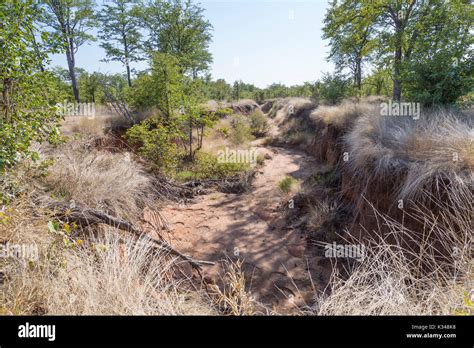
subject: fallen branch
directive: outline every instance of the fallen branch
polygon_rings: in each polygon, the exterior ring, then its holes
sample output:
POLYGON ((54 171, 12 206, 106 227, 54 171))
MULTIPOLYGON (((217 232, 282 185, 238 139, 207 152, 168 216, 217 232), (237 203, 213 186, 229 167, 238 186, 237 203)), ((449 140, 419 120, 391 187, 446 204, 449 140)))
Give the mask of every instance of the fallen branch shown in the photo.
POLYGON ((63 202, 53 200, 43 196, 38 202, 43 206, 53 210, 55 216, 64 218, 73 221, 82 226, 89 226, 101 223, 117 228, 121 230, 133 233, 136 237, 141 238, 157 247, 166 251, 188 262, 194 268, 199 269, 203 265, 215 265, 211 262, 202 260, 196 260, 180 252, 164 241, 153 239, 129 222, 110 215, 98 210, 75 204, 71 206, 63 202))

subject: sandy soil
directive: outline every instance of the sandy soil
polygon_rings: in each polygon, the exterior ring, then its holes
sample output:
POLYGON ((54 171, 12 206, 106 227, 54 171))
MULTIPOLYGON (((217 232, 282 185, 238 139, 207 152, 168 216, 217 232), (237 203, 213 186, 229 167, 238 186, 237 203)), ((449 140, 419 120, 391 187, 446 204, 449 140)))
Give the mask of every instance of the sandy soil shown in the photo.
MULTIPOLYGON (((316 170, 318 165, 312 157, 293 149, 264 147, 261 140, 253 143, 257 147, 259 153, 268 155, 253 184, 253 188, 248 194, 228 194, 216 192, 198 197, 194 203, 186 205, 171 204, 165 207, 162 212, 169 221, 171 228, 167 238, 174 247, 198 259, 216 261, 216 266, 205 266, 204 273, 206 280, 219 283, 223 272, 221 260, 226 258, 242 260, 251 293, 256 299, 277 312, 287 314, 297 312, 297 307, 309 305, 316 291, 322 287, 329 271, 320 265, 320 257, 311 252, 306 243, 304 232, 286 224, 281 208, 281 204, 289 204, 288 199, 278 189, 278 182, 288 175, 302 180, 316 170)), ((274 126, 271 133, 277 132, 274 126)))

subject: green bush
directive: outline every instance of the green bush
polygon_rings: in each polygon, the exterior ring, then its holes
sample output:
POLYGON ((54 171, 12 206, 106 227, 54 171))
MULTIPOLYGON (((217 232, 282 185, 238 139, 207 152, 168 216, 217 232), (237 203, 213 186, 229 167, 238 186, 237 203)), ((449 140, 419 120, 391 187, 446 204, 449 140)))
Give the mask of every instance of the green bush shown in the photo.
POLYGON ((239 173, 248 170, 249 168, 248 164, 242 163, 219 163, 217 156, 209 153, 198 152, 195 157, 194 162, 187 162, 175 173, 175 178, 180 181, 200 180, 207 179, 223 179, 234 176, 239 173))
MULTIPOLYGON (((50 75, 38 68, 46 61, 47 51, 38 54, 34 49, 34 37, 30 32, 35 19, 34 6, 25 2, 2 2, 0 16, 0 67, 0 175, 23 158, 30 158, 37 159, 38 155, 30 149, 31 143, 47 141, 58 143, 61 139, 59 128, 60 116, 57 109, 50 104, 46 97, 54 87, 50 75)), ((47 34, 39 32, 42 38, 47 40, 47 34)))
POLYGON ((319 86, 319 97, 325 101, 331 104, 336 104, 340 102, 350 94, 350 82, 340 74, 325 74, 322 79, 322 81, 319 86))
POLYGON ((442 51, 430 56, 429 60, 418 59, 409 62, 404 70, 403 79, 405 90, 404 96, 409 100, 428 106, 439 104, 453 104, 462 96, 473 90, 474 86, 474 64, 472 59, 460 61, 458 64, 454 64, 452 56, 442 51))
POLYGON ((285 193, 289 193, 297 182, 297 180, 292 177, 286 176, 288 177, 286 177, 278 183, 278 186, 281 191, 285 193))
POLYGON ((150 161, 154 169, 168 171, 176 168, 183 155, 182 151, 177 144, 182 137, 182 133, 178 129, 177 125, 160 117, 155 117, 143 121, 139 124, 135 125, 128 130, 125 136, 129 143, 133 146, 137 148, 139 154, 143 156, 150 161))
POLYGON ((236 145, 242 144, 253 139, 252 132, 250 127, 247 121, 240 115, 235 115, 231 121, 232 132, 230 137, 232 142, 236 145))
POLYGON ((268 134, 269 129, 269 125, 268 120, 264 114, 259 110, 256 110, 250 114, 249 117, 251 133, 253 135, 256 137, 262 137, 268 134))

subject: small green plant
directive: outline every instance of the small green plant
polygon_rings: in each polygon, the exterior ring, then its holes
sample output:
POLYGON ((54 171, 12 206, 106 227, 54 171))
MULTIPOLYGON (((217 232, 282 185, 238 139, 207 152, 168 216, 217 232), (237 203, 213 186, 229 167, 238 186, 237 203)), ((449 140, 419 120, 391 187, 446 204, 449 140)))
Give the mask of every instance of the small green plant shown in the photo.
POLYGON ((474 302, 471 300, 469 292, 465 291, 464 293, 463 300, 463 306, 454 310, 454 315, 458 315, 463 316, 472 315, 474 311, 474 302))
POLYGON ((311 183, 315 185, 325 184, 326 185, 329 183, 334 182, 337 178, 335 170, 332 170, 324 172, 315 174, 310 177, 311 179, 311 183))
POLYGON ((236 145, 242 144, 253 139, 251 128, 247 122, 243 117, 239 115, 235 115, 231 121, 232 132, 230 137, 232 142, 236 145))
POLYGON ((229 137, 231 133, 231 129, 230 128, 226 126, 222 126, 217 129, 217 132, 221 134, 226 138, 228 138, 229 137))
POLYGON ((266 136, 269 130, 269 125, 268 120, 264 114, 259 110, 256 110, 250 114, 249 117, 251 133, 256 137, 261 137, 266 136))
POLYGON ((297 180, 292 177, 287 176, 278 183, 278 188, 284 193, 289 193, 297 182, 297 180))
POLYGON ((249 165, 245 163, 219 163, 217 157, 211 153, 197 152, 194 162, 185 163, 175 174, 175 178, 180 181, 200 180, 209 179, 223 179, 234 176, 241 172, 247 171, 249 169, 249 165))
POLYGON ((152 166, 158 170, 162 170, 167 171, 176 167, 182 155, 177 143, 183 136, 177 126, 171 121, 166 120, 160 117, 154 117, 146 120, 134 126, 127 131, 126 138, 132 146, 137 147, 139 153, 151 162, 152 166))

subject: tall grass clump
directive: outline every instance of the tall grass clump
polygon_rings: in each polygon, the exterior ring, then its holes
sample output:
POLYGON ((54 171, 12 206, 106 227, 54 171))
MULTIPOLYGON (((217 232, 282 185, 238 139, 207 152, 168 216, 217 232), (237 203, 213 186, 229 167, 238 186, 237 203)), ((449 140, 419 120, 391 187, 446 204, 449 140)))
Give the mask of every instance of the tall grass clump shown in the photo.
POLYGON ((368 103, 356 103, 346 100, 341 103, 342 104, 329 106, 322 105, 312 111, 309 117, 316 123, 322 122, 327 125, 330 124, 335 126, 340 129, 347 129, 356 119, 362 115, 373 112, 376 106, 368 103))
POLYGON ((54 163, 49 169, 49 174, 43 180, 52 195, 65 201, 74 201, 92 208, 98 209, 118 217, 135 221, 141 216, 143 207, 147 204, 151 204, 155 191, 151 177, 145 173, 144 168, 133 159, 130 153, 113 153, 92 149, 87 142, 79 140, 69 142, 55 151, 52 157, 54 163))
POLYGON ((91 315, 203 315, 216 314, 203 292, 193 290, 184 283, 188 281, 173 276, 178 266, 177 261, 164 254, 157 254, 146 244, 123 238, 116 232, 100 237, 92 237, 80 247, 55 249, 53 259, 51 253, 30 265, 19 263, 11 267, 10 280, 4 285, 2 299, 2 313, 7 314, 91 315))
POLYGON ((408 117, 398 117, 382 116, 378 113, 368 113, 358 119, 353 128, 344 138, 344 148, 350 155, 347 162, 343 163, 343 168, 351 182, 351 189, 358 194, 360 204, 363 196, 376 204, 378 192, 387 192, 387 199, 394 203, 400 200, 405 202, 414 201, 424 204, 430 198, 447 199, 459 210, 473 198, 474 177, 473 173, 474 163, 474 120, 467 115, 454 109, 426 109, 418 120, 408 117))
MULTIPOLYGON (((311 309, 311 314, 324 315, 433 315, 474 314, 474 309, 469 293, 472 288, 473 275, 471 247, 472 243, 472 217, 462 212, 450 212, 446 210, 441 218, 433 214, 419 212, 427 230, 435 235, 436 239, 426 240, 422 247, 416 250, 403 248, 399 245, 386 242, 384 236, 387 231, 379 231, 378 236, 365 241, 366 254, 361 262, 354 265, 348 277, 343 277, 336 270, 333 274, 328 292, 317 294, 315 306, 311 309), (437 249, 442 244, 445 249, 452 251, 440 258, 437 249)), ((420 232, 411 230, 399 222, 377 213, 380 223, 389 227, 390 232, 400 239, 407 239, 420 232)))

